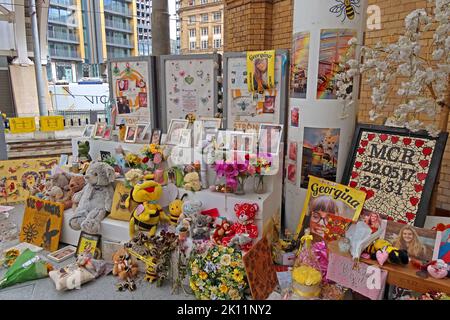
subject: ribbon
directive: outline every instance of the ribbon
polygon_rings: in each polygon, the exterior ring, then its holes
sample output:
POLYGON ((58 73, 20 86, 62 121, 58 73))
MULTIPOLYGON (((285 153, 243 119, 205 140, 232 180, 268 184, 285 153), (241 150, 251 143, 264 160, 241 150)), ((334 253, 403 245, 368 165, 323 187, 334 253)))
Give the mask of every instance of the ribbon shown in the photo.
POLYGON ((328 257, 326 243, 323 241, 319 242, 317 242, 312 245, 312 249, 315 256, 319 264, 320 270, 323 276, 323 281, 327 283, 326 277, 328 265, 328 257))

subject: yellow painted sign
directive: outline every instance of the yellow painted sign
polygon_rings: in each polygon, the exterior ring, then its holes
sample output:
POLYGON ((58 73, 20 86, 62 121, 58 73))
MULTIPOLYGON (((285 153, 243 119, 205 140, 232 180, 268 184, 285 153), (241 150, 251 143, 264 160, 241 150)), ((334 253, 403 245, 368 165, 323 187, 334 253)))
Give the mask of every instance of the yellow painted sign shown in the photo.
POLYGON ((275 57, 276 55, 274 50, 271 51, 261 51, 247 52, 247 78, 248 88, 250 92, 258 92, 263 93, 265 90, 275 88, 275 80, 274 76, 275 70, 275 57))
POLYGON ((11 133, 28 133, 36 131, 36 127, 35 118, 33 117, 19 117, 17 118, 9 118, 10 130, 11 133))
POLYGON ((27 199, 21 230, 19 238, 21 242, 27 242, 41 247, 51 252, 57 250, 58 248, 62 225, 64 209, 64 204, 60 203, 43 200, 33 197, 27 199))
POLYGON ((62 116, 41 116, 40 119, 40 130, 43 131, 60 131, 64 130, 64 117, 62 116))

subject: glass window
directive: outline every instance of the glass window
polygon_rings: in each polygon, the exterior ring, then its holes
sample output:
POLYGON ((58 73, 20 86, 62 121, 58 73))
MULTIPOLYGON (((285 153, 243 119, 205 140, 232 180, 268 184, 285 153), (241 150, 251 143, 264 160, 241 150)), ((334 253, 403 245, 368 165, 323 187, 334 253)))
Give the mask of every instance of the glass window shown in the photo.
POLYGON ((191 41, 190 44, 190 50, 195 50, 196 46, 196 42, 195 41, 191 41))
POLYGON ((196 29, 190 29, 189 32, 189 37, 196 37, 196 29))
POLYGON ((216 12, 214 12, 213 16, 215 21, 220 20, 221 20, 221 17, 222 15, 220 11, 216 12))
POLYGON ((207 49, 208 47, 208 40, 202 40, 201 43, 201 49, 207 49))
POLYGON ((214 27, 214 34, 216 35, 221 34, 221 26, 219 25, 215 26, 214 27))
POLYGON ((194 14, 193 16, 189 16, 189 23, 195 23, 196 21, 196 17, 194 14))
POLYGON ((201 5, 206 4, 209 2, 206 0, 200 0, 200 4, 203 4, 201 5))
POLYGON ((207 27, 203 27, 202 29, 201 27, 201 35, 203 36, 207 36, 208 34, 208 28, 207 27))
POLYGON ((204 22, 208 22, 208 14, 202 14, 201 17, 201 21, 204 22))
POLYGON ((214 42, 214 48, 220 48, 222 46, 221 41, 221 39, 215 39, 214 42))

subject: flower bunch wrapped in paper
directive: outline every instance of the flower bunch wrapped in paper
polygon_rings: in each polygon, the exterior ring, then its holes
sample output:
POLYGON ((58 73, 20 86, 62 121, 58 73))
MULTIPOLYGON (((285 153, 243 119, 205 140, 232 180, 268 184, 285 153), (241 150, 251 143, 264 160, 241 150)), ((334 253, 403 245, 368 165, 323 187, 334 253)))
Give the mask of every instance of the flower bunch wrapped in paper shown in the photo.
POLYGON ((154 170, 159 167, 159 166, 162 162, 164 159, 163 153, 163 149, 160 145, 156 144, 151 144, 146 146, 141 150, 141 151, 144 157, 142 158, 142 162, 144 169, 145 170, 149 169, 150 170, 154 170))
POLYGON ((213 246, 202 254, 194 254, 191 258, 189 265, 190 277, 190 286, 194 293, 197 299, 206 300, 241 300, 244 296, 244 292, 248 286, 241 252, 233 248, 221 246, 213 246))
POLYGON ((28 249, 26 249, 16 260, 6 273, 3 278, 0 282, 0 289, 15 285, 21 283, 29 281, 47 277, 49 272, 53 269, 51 265, 41 260, 39 256, 35 253, 28 249))

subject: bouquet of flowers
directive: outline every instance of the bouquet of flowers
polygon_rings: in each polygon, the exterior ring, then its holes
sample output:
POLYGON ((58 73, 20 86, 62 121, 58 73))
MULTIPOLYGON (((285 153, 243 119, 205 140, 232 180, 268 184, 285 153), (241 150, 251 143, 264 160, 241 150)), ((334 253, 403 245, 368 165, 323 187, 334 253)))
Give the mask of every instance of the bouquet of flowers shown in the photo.
POLYGON ((139 169, 141 168, 142 160, 137 154, 131 153, 127 153, 125 156, 125 161, 126 167, 134 169, 139 169))
POLYGON ((159 165, 160 165, 163 160, 163 150, 161 146, 157 144, 151 144, 149 145, 144 147, 141 151, 144 156, 142 160, 143 165, 147 167, 145 169, 155 170, 159 165))
POLYGON ((218 177, 222 177, 225 178, 225 186, 233 190, 240 189, 243 191, 243 187, 246 179, 254 174, 255 170, 253 166, 249 165, 249 161, 247 160, 242 163, 234 162, 228 162, 221 160, 215 162, 214 168, 218 177))
POLYGON ((254 167, 255 175, 255 179, 254 192, 260 194, 265 193, 264 176, 268 174, 271 168, 272 162, 272 158, 271 154, 259 154, 255 157, 250 159, 253 167, 254 167))
POLYGON ((243 298, 245 290, 248 286, 241 252, 231 247, 218 246, 214 246, 202 254, 193 254, 189 265, 190 275, 190 286, 194 293, 197 299, 206 300, 239 300, 243 298))

